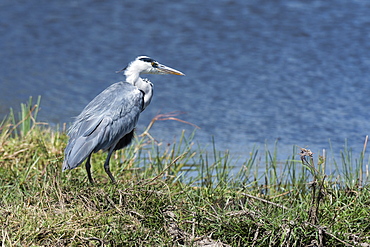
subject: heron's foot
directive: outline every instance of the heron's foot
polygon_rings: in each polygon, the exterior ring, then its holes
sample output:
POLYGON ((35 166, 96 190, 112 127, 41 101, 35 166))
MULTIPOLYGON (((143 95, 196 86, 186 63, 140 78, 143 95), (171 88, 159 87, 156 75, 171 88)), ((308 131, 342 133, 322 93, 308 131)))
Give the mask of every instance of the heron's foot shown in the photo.
POLYGON ((95 184, 93 179, 92 179, 91 175, 89 176, 88 177, 89 181, 91 185, 94 185, 95 184))
POLYGON ((109 169, 108 172, 106 169, 106 172, 110 178, 111 179, 111 183, 114 184, 116 184, 116 180, 115 179, 111 173, 109 169))
POLYGON ((111 172, 109 166, 109 164, 105 164, 107 165, 104 165, 104 168, 106 172, 111 180, 111 181, 114 185, 116 182, 116 181, 111 172))

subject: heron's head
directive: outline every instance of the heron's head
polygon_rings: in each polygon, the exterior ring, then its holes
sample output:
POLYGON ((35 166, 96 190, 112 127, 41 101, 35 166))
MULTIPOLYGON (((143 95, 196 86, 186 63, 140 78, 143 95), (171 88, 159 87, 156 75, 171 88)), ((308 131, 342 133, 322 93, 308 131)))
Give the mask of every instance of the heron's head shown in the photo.
POLYGON ((166 66, 159 63, 153 59, 147 56, 139 56, 133 61, 124 69, 121 71, 124 71, 126 76, 130 74, 169 74, 180 75, 184 75, 183 73, 172 68, 166 66))

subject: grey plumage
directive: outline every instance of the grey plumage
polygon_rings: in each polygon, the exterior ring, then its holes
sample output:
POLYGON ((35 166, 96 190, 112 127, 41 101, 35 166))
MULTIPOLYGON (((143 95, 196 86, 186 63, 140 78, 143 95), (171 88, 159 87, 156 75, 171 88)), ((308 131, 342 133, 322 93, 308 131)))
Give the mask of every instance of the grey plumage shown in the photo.
POLYGON ((77 167, 86 159, 86 169, 89 180, 92 184, 93 181, 90 170, 90 158, 92 153, 96 153, 100 150, 107 151, 108 155, 104 165, 105 170, 112 182, 116 182, 109 169, 109 161, 111 156, 114 151, 125 147, 130 143, 140 114, 151 101, 153 89, 153 85, 149 80, 140 78, 139 74, 169 74, 184 75, 183 73, 160 64, 151 58, 144 56, 140 56, 128 65, 124 70, 126 78, 126 82, 120 82, 113 84, 98 95, 87 105, 77 118, 69 130, 68 135, 70 138, 65 151, 65 157, 62 170, 73 169, 77 167))
POLYGON ((65 150, 66 158, 63 166, 63 170, 68 169, 72 169, 80 165, 87 157, 92 152, 96 152, 100 150, 106 151, 120 140, 116 137, 122 137, 131 132, 135 127, 139 117, 139 113, 143 110, 143 93, 134 86, 126 82, 118 82, 109 87, 91 101, 77 118, 69 131, 70 142, 65 150))

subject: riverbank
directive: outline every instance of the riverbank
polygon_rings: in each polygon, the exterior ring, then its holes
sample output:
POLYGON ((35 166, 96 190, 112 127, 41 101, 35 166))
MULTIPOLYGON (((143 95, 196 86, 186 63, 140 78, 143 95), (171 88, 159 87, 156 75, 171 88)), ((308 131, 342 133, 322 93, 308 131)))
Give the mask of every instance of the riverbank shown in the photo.
POLYGON ((68 140, 64 131, 55 131, 36 121, 38 109, 31 101, 23 106, 18 119, 11 113, 0 125, 0 182, 1 192, 0 204, 1 242, 4 246, 179 246, 370 246, 370 215, 369 158, 365 144, 363 152, 357 155, 348 151, 341 154, 342 159, 334 164, 326 164, 326 155, 316 156, 307 149, 297 150, 296 156, 289 157, 283 165, 275 159, 278 150, 266 151, 262 154, 252 149, 249 158, 237 172, 229 160, 230 154, 215 150, 211 154, 192 144, 192 134, 183 133, 177 142, 167 145, 158 144, 149 134, 137 135, 133 144, 126 149, 118 152, 112 157, 111 170, 118 182, 112 185, 102 167, 106 154, 98 153, 93 156, 92 162, 95 185, 89 185, 84 167, 61 173, 63 150, 68 140), (332 174, 325 174, 328 165, 336 168, 332 174))

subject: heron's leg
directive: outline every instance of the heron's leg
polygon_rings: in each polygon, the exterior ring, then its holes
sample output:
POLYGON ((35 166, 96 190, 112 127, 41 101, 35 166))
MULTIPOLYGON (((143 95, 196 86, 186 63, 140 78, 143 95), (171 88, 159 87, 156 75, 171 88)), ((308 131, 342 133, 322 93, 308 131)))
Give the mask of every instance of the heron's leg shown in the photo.
POLYGON ((90 164, 91 153, 87 158, 85 165, 87 173, 88 178, 90 183, 93 184, 94 184, 94 180, 92 179, 91 172, 91 162, 90 164))
POLYGON ((114 150, 114 149, 110 150, 109 150, 106 160, 104 164, 104 168, 106 172, 110 178, 113 184, 114 183, 116 182, 113 176, 110 171, 109 164, 111 156, 114 150))

